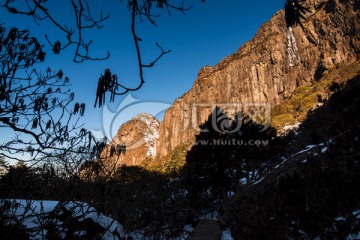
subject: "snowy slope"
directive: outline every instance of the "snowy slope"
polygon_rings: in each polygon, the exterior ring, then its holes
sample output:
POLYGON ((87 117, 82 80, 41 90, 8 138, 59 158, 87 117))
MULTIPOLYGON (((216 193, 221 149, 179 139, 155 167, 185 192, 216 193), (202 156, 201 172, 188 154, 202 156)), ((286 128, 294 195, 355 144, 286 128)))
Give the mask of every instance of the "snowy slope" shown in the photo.
POLYGON ((30 238, 35 240, 40 239, 48 239, 47 236, 49 229, 55 230, 62 238, 71 236, 73 237, 88 236, 86 224, 90 222, 95 225, 98 225, 101 230, 98 234, 101 236, 101 239, 108 240, 119 240, 125 237, 124 231, 120 223, 113 219, 100 213, 94 208, 83 202, 73 201, 63 202, 55 201, 35 200, 13 199, 9 199, 5 200, 1 200, 0 206, 8 206, 6 214, 9 220, 8 224, 14 224, 19 223, 23 225, 27 234, 29 234, 30 238), (73 233, 70 233, 70 228, 72 228, 73 233))

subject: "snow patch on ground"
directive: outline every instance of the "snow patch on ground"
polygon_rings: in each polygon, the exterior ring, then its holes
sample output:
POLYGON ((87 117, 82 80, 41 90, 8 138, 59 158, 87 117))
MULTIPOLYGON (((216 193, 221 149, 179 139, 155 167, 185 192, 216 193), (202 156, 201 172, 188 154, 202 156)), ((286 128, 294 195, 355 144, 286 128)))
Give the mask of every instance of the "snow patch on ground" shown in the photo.
POLYGON ((325 147, 321 149, 321 153, 325 153, 328 149, 328 147, 325 147))
POLYGON ((265 177, 264 175, 263 177, 258 180, 257 181, 252 184, 255 185, 261 182, 265 177))
POLYGON ((360 232, 356 233, 358 234, 351 234, 346 237, 346 240, 359 240, 360 238, 360 232))
MULTIPOLYGON (((349 234, 346 238, 346 240, 353 240, 357 239, 356 240, 360 239, 360 232, 359 232, 355 234, 349 234)), ((352 214, 355 219, 359 220, 360 218, 360 210, 355 210, 357 211, 353 211, 352 214)))
POLYGON ((244 177, 240 179, 239 182, 240 183, 243 185, 246 185, 247 183, 247 179, 248 178, 244 177))
POLYGON ((221 238, 220 236, 220 240, 234 240, 234 238, 232 237, 230 229, 225 229, 222 233, 221 238))
POLYGON ((360 210, 359 210, 352 212, 352 213, 356 219, 360 219, 360 210))
POLYGON ((232 198, 235 194, 233 191, 228 191, 227 194, 228 199, 232 198))
POLYGON ((186 225, 185 225, 183 230, 184 232, 184 238, 183 238, 184 240, 188 238, 189 234, 194 230, 193 226, 190 224, 186 225))
POLYGON ((283 156, 281 158, 282 162, 274 167, 276 170, 278 168, 285 163, 288 159, 283 156))
POLYGON ((209 212, 199 217, 200 220, 218 220, 219 214, 219 212, 217 211, 212 211, 214 212, 209 212))
MULTIPOLYGON (((105 229, 101 237, 105 240, 110 239, 119 240, 125 236, 123 229, 119 222, 96 211, 96 209, 83 202, 73 201, 66 202, 39 200, 9 199, 3 201, 6 202, 11 203, 11 207, 7 213, 10 217, 12 216, 26 228, 26 232, 30 234, 30 239, 44 239, 48 231, 44 227, 50 221, 56 225, 56 229, 60 232, 65 229, 63 227, 63 222, 52 216, 56 215, 67 214, 63 212, 68 210, 72 217, 76 218, 78 222, 83 222, 87 219, 92 219, 94 223, 96 223, 105 229)), ((85 231, 77 231, 76 235, 81 236, 85 235, 85 231)))
POLYGON ((302 153, 307 152, 314 148, 314 147, 318 145, 309 145, 305 147, 305 149, 298 152, 292 155, 293 157, 302 153))
POLYGON ((335 221, 346 221, 346 218, 342 217, 339 217, 335 218, 335 221))
MULTIPOLYGON (((126 235, 126 239, 141 240, 150 240, 159 239, 154 236, 145 237, 145 231, 144 229, 142 230, 137 230, 133 232, 131 232, 126 235)), ((173 240, 186 240, 191 232, 192 232, 194 228, 193 228, 191 224, 189 224, 184 226, 182 234, 179 237, 171 238, 173 240)))

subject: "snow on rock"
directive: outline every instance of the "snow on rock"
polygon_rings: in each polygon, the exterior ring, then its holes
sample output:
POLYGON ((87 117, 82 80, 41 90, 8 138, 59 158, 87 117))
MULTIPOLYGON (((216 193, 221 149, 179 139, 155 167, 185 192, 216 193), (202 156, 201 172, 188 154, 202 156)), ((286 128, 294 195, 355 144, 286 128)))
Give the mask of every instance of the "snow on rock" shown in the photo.
POLYGON ((104 159, 105 166, 111 169, 115 169, 124 165, 135 166, 142 166, 145 159, 152 159, 155 157, 157 146, 157 141, 159 137, 159 131, 160 123, 155 117, 147 113, 142 113, 133 118, 120 126, 115 137, 111 141, 102 152, 100 157, 104 159), (118 154, 112 154, 114 150, 119 148, 125 150, 118 154))
POLYGON ((295 36, 294 36, 292 27, 289 27, 287 30, 287 36, 286 34, 287 40, 287 47, 288 59, 288 63, 289 67, 293 67, 297 64, 300 63, 300 59, 298 53, 298 49, 295 36))
POLYGON ((149 157, 155 157, 156 151, 156 144, 157 140, 159 137, 159 122, 150 114, 144 113, 136 116, 134 119, 142 122, 146 124, 147 126, 147 130, 142 132, 143 138, 145 142, 146 146, 148 150, 146 156, 149 157))
POLYGON ((74 201, 62 202, 57 201, 35 200, 13 199, 7 199, 5 200, 1 200, 0 206, 8 206, 7 210, 5 214, 11 219, 16 219, 11 223, 19 223, 23 225, 27 234, 29 234, 30 238, 35 240, 40 239, 46 239, 48 226, 55 226, 56 230, 60 236, 65 238, 69 226, 69 222, 71 222, 71 227, 75 227, 74 237, 86 236, 87 234, 85 224, 90 223, 100 226, 101 231, 100 233, 101 239, 108 240, 119 240, 125 237, 124 231, 120 223, 113 219, 100 213, 94 208, 83 202, 74 201))
POLYGON ((283 128, 284 132, 287 133, 291 131, 297 130, 299 128, 300 124, 300 122, 295 122, 294 124, 290 125, 285 125, 283 128))

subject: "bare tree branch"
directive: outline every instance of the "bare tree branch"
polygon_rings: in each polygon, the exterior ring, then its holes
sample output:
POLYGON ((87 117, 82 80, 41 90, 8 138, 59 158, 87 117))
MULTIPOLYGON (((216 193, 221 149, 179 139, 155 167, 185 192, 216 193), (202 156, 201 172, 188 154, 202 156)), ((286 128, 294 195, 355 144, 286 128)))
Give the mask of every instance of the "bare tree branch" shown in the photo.
POLYGON ((75 16, 75 22, 74 27, 70 27, 62 23, 61 20, 57 20, 46 6, 47 0, 19 0, 17 1, 8 1, 1 7, 5 7, 10 13, 32 16, 37 24, 47 19, 58 29, 64 33, 66 38, 66 41, 62 43, 59 40, 51 41, 48 35, 45 36, 48 42, 52 46, 54 54, 57 54, 70 46, 75 45, 75 51, 73 61, 79 63, 88 60, 105 60, 109 58, 110 54, 108 51, 104 57, 91 57, 89 54, 89 49, 92 43, 92 40, 84 40, 84 31, 88 29, 97 28, 102 28, 101 24, 109 18, 110 14, 103 15, 102 11, 100 11, 99 18, 94 18, 89 5, 87 1, 81 0, 70 0, 75 16), (26 6, 26 9, 22 9, 14 5, 18 2, 23 2, 22 6, 26 6))
POLYGON ((184 7, 184 2, 183 0, 181 6, 176 6, 171 4, 169 0, 144 0, 140 1, 136 0, 128 0, 128 8, 131 14, 131 30, 134 43, 136 51, 138 68, 139 70, 139 76, 140 80, 137 86, 132 88, 124 86, 123 84, 118 83, 118 79, 116 75, 112 75, 109 69, 105 70, 105 74, 99 78, 97 91, 95 103, 94 108, 98 104, 99 108, 105 103, 106 97, 106 93, 109 92, 110 94, 110 101, 114 101, 115 96, 119 95, 123 95, 129 92, 138 90, 142 87, 145 82, 144 75, 144 68, 150 68, 154 66, 163 56, 171 52, 171 50, 164 50, 156 41, 156 46, 160 49, 160 53, 151 63, 147 64, 144 63, 142 57, 142 53, 140 45, 141 38, 138 36, 137 31, 136 25, 137 21, 141 22, 145 20, 142 19, 147 19, 150 23, 156 26, 155 18, 161 15, 152 13, 157 9, 166 9, 169 15, 171 15, 171 9, 183 12, 187 10, 191 9, 191 7, 187 8, 184 7), (154 8, 153 3, 157 3, 154 8))
POLYGON ((46 54, 42 51, 42 45, 34 38, 29 36, 29 31, 25 30, 21 31, 15 28, 7 32, 4 27, 0 26, 0 123, 0 127, 5 128, 14 135, 9 139, 4 139, 5 143, 0 143, 0 156, 4 156, 10 159, 22 159, 21 155, 27 154, 26 158, 33 163, 38 163, 44 160, 48 161, 50 158, 62 158, 71 153, 82 154, 83 161, 96 157, 98 146, 90 132, 83 128, 78 119, 84 115, 85 103, 76 103, 72 105, 74 98, 74 93, 70 92, 69 78, 63 76, 63 71, 54 72, 49 67, 44 73, 34 69, 29 71, 36 63, 43 62, 46 54))
MULTIPOLYGON (((79 63, 88 60, 104 60, 110 57, 109 51, 104 57, 92 57, 90 54, 90 48, 93 42, 92 40, 85 40, 85 30, 96 28, 102 28, 101 24, 109 18, 110 14, 103 15, 102 9, 100 12, 99 17, 95 18, 92 13, 91 6, 87 0, 69 0, 75 17, 73 24, 71 26, 63 23, 62 20, 57 19, 47 6, 48 0, 7 0, 3 6, 11 13, 31 16, 37 24, 47 19, 58 29, 65 34, 66 41, 51 40, 49 35, 44 36, 52 48, 54 54, 58 54, 70 46, 75 46, 75 51, 73 61, 79 63), (21 5, 15 5, 20 2, 25 3, 21 5)), ((139 42, 142 41, 137 32, 136 23, 146 21, 156 26, 155 18, 161 17, 161 11, 165 10, 170 16, 173 9, 184 13, 192 7, 185 7, 184 0, 175 4, 173 0, 127 0, 127 6, 131 16, 131 31, 136 51, 138 70, 139 68, 139 83, 134 87, 128 87, 123 84, 118 83, 116 75, 111 75, 111 79, 104 79, 105 74, 99 78, 98 87, 96 96, 95 105, 101 107, 105 101, 107 92, 110 92, 110 101, 114 101, 116 95, 123 95, 131 91, 139 90, 145 82, 144 75, 144 68, 149 68, 154 66, 162 57, 170 52, 170 50, 164 50, 157 42, 156 45, 160 50, 160 54, 149 63, 144 63, 142 57, 142 50, 139 42)))

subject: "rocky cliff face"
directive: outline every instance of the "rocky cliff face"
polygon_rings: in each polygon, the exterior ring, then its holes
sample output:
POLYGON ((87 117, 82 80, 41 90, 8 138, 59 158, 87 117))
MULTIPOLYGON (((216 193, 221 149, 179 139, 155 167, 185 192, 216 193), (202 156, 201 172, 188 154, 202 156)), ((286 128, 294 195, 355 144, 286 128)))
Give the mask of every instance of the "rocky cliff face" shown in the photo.
MULTIPOLYGON (((306 19, 291 27, 286 25, 284 10, 278 11, 267 23, 263 24, 253 39, 242 46, 238 51, 222 60, 214 67, 206 66, 200 70, 193 86, 189 91, 175 101, 165 114, 164 119, 160 124, 153 116, 146 114, 139 115, 122 126, 115 137, 102 153, 102 157, 106 157, 112 164, 143 165, 146 158, 165 157, 181 144, 190 145, 199 131, 198 126, 206 120, 215 106, 219 106, 231 115, 241 110, 262 121, 269 121, 271 108, 289 99, 297 88, 301 86, 310 86, 317 82, 327 71, 344 63, 349 63, 359 59, 360 47, 360 5, 358 1, 352 0, 306 0, 303 5, 312 11, 306 14, 306 19), (115 146, 120 143, 126 144, 126 152, 119 157, 109 157, 111 146, 115 146)), ((216 125, 222 119, 214 119, 216 125)))
POLYGON ((142 165, 142 162, 147 158, 154 158, 156 151, 156 142, 159 136, 159 122, 156 118, 149 114, 140 114, 135 117, 122 125, 114 138, 106 147, 102 153, 100 157, 107 162, 108 167, 116 167, 123 164, 128 165, 142 165), (126 145, 126 149, 119 155, 114 154, 110 154, 112 148, 122 147, 126 145))
POLYGON ((291 96, 294 90, 300 86, 311 85, 316 81, 328 70, 340 64, 350 62, 359 58, 360 46, 360 5, 358 1, 352 0, 308 0, 304 3, 313 12, 306 15, 307 19, 302 22, 303 28, 299 25, 287 27, 285 21, 285 13, 282 9, 274 15, 269 22, 263 24, 253 39, 245 44, 235 53, 223 59, 220 63, 213 67, 207 66, 200 70, 197 78, 191 90, 175 101, 165 114, 164 119, 160 126, 160 135, 157 143, 156 156, 161 157, 166 156, 179 144, 191 141, 198 131, 197 126, 206 120, 215 105, 225 108, 229 113, 241 110, 262 112, 262 116, 266 116, 272 106, 279 104, 291 96))

